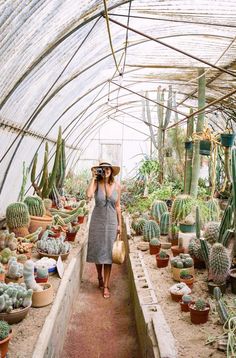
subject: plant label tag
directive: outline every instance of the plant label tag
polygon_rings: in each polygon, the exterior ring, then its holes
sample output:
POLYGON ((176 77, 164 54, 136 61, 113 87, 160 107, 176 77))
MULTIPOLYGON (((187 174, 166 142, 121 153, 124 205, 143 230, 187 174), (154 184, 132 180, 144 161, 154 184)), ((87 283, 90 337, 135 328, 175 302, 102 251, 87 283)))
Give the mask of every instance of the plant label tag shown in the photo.
POLYGON ((61 257, 60 255, 57 261, 57 271, 60 278, 62 278, 64 271, 64 265, 62 261, 61 257))

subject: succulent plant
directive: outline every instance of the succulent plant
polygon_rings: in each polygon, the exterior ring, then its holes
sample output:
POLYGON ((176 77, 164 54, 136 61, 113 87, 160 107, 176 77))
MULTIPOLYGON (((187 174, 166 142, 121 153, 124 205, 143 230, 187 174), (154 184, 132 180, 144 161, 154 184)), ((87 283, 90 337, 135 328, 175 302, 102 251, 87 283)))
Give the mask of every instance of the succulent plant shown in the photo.
POLYGON ((220 224, 219 222, 212 221, 208 223, 207 223, 205 227, 204 236, 204 238, 209 242, 207 243, 214 244, 218 240, 220 224))
POLYGON ((188 214, 190 214, 193 205, 193 201, 191 196, 187 195, 180 195, 178 196, 177 196, 173 203, 171 211, 172 223, 179 222, 184 220, 188 214))
POLYGON ((147 220, 143 218, 141 218, 137 220, 132 222, 132 227, 137 235, 142 235, 143 233, 143 229, 145 224, 147 220))
POLYGON ((0 283, 0 312, 5 312, 10 313, 13 309, 22 307, 26 307, 30 305, 30 304, 29 300, 25 300, 26 296, 29 298, 31 296, 32 298, 32 290, 27 290, 26 287, 25 283, 18 284, 16 283, 11 283, 7 284, 3 283, 0 283))
POLYGON ((12 229, 23 227, 27 227, 29 226, 30 218, 28 209, 27 205, 21 202, 17 202, 9 205, 6 210, 6 222, 8 227, 12 232, 12 229))
POLYGON ((215 243, 212 247, 209 258, 209 273, 212 278, 214 283, 216 284, 220 284, 225 282, 229 272, 230 264, 230 259, 226 248, 220 243, 215 243))
POLYGON ((69 252, 71 248, 71 246, 69 242, 64 242, 65 238, 61 236, 60 237, 56 239, 52 238, 48 238, 48 232, 46 231, 42 237, 37 243, 37 247, 40 251, 45 252, 51 255, 57 255, 64 254, 69 252))
POLYGON ((6 275, 8 278, 17 279, 23 276, 23 264, 17 262, 17 258, 15 257, 11 257, 8 262, 8 267, 6 275))
POLYGON ((165 212, 161 215, 160 224, 160 229, 161 235, 167 235, 169 231, 170 225, 170 214, 169 212, 165 212))
POLYGON ((5 321, 2 321, 1 319, 0 324, 0 341, 1 341, 8 337, 9 334, 11 329, 10 325, 5 321))
POLYGON ((159 223, 160 223, 161 217, 164 212, 168 212, 168 208, 165 202, 160 200, 157 200, 153 202, 151 210, 151 214, 154 219, 159 223))
POLYGON ((192 297, 189 295, 183 295, 182 298, 182 302, 188 304, 186 303, 190 303, 192 301, 192 297))
POLYGON ((147 220, 145 224, 143 230, 143 235, 144 241, 149 241, 153 238, 159 238, 160 236, 160 229, 158 224, 153 220, 147 220))
POLYGON ((37 277, 40 278, 47 278, 48 276, 48 268, 45 266, 41 266, 37 267, 37 277))
POLYGON ((35 216, 41 217, 45 215, 46 210, 45 209, 43 200, 40 197, 36 196, 28 196, 24 199, 24 203, 27 205, 29 212, 30 215, 35 216))
POLYGON ((171 265, 172 267, 181 268, 188 268, 193 266, 193 260, 190 256, 189 254, 181 254, 175 257, 171 260, 171 265))
POLYGON ((151 244, 149 245, 157 246, 161 245, 161 243, 159 239, 157 238, 152 238, 149 243, 151 244))
POLYGON ((24 280, 25 284, 28 289, 32 289, 34 291, 42 291, 43 289, 40 285, 36 283, 34 275, 34 262, 31 260, 27 260, 27 261, 24 266, 23 274, 24 276, 24 280))
POLYGON ((168 255, 165 251, 161 250, 163 251, 160 251, 159 256, 161 259, 167 258, 168 256, 168 255))
POLYGON ((220 217, 220 208, 217 199, 214 199, 214 198, 210 200, 206 203, 206 205, 209 211, 209 218, 208 216, 209 221, 218 221, 220 217))
POLYGON ((196 310, 201 311, 205 310, 205 309, 207 305, 206 301, 202 299, 199 299, 195 301, 195 306, 196 310))

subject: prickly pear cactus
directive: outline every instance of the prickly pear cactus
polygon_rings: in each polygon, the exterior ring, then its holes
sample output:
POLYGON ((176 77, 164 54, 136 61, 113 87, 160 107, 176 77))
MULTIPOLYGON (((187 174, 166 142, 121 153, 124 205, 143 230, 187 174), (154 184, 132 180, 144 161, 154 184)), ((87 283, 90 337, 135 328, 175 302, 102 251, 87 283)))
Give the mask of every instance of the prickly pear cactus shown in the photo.
POLYGON ((159 238, 160 236, 160 229, 158 224, 153 220, 150 220, 146 222, 143 229, 143 235, 144 241, 148 241, 148 242, 153 238, 159 238))
POLYGON ((212 277, 214 283, 217 284, 221 284, 225 282, 229 272, 230 264, 230 259, 226 248, 220 243, 215 243, 212 247, 209 258, 209 271, 210 277, 212 277))
POLYGON ((204 238, 209 242, 207 243, 214 244, 218 240, 220 224, 221 223, 213 221, 206 224, 204 234, 204 238))

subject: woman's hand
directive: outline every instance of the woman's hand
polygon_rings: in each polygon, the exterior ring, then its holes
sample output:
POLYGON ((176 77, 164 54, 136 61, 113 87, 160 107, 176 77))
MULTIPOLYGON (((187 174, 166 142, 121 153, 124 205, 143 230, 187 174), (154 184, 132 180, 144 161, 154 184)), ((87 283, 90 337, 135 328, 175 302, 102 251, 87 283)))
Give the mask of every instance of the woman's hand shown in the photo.
POLYGON ((117 234, 121 235, 122 231, 120 226, 118 224, 117 230, 117 234))

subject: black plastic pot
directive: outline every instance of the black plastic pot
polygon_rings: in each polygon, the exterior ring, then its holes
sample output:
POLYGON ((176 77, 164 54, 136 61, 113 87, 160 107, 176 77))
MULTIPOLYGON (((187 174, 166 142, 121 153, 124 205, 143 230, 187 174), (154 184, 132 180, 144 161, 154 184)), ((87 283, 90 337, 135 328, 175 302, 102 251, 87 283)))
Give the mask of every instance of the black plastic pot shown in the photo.
POLYGON ((191 141, 187 141, 186 143, 185 141, 185 149, 187 150, 191 150, 193 147, 193 143, 191 141))
POLYGON ((222 146, 227 147, 232 147, 234 145, 235 133, 225 133, 221 134, 221 142, 222 146))
POLYGON ((211 147, 211 142, 207 140, 201 140, 200 142, 199 153, 202 155, 208 156, 210 155, 211 147))
POLYGON ((215 294, 214 293, 214 289, 215 287, 219 287, 223 296, 224 292, 225 294, 226 288, 226 283, 216 284, 212 281, 208 281, 208 290, 211 295, 215 294))
POLYGON ((231 289, 232 293, 236 294, 236 269, 231 269, 229 272, 231 287, 231 289))

